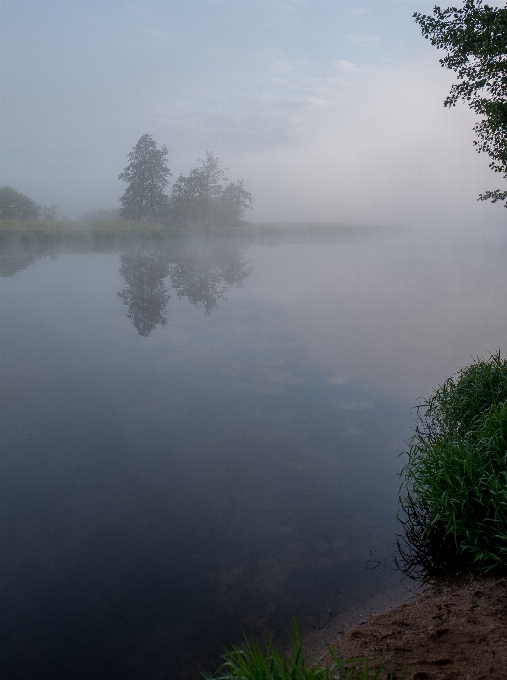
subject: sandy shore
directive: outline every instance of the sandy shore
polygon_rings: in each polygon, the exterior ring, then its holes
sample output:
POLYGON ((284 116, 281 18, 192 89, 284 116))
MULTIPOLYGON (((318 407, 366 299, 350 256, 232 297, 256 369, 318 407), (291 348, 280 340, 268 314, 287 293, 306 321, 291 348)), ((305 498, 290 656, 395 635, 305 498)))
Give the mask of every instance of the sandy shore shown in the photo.
POLYGON ((420 592, 406 590, 406 601, 368 618, 354 627, 344 630, 339 620, 333 622, 325 629, 312 636, 312 644, 315 657, 324 655, 328 646, 340 650, 343 657, 370 657, 374 666, 384 662, 395 671, 395 677, 401 678, 404 669, 413 680, 507 680, 507 579, 482 576, 467 576, 437 583, 420 592))

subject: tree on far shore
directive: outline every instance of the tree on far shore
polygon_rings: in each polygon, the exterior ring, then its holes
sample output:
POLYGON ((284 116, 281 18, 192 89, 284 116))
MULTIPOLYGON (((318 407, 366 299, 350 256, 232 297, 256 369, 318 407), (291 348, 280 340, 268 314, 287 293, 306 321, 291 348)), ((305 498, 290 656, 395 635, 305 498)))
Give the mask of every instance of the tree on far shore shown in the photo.
POLYGON ((25 195, 10 186, 2 186, 0 189, 0 218, 5 219, 20 220, 39 219, 40 206, 34 201, 25 195))
POLYGON ((223 224, 227 226, 231 226, 239 223, 244 220, 246 210, 252 208, 253 196, 246 188, 246 182, 243 178, 228 184, 217 198, 214 205, 215 221, 223 224))
POLYGON ((49 206, 41 206, 25 195, 10 186, 0 186, 0 219, 5 220, 37 220, 54 221, 60 218, 59 208, 55 205, 49 206))
POLYGON ((221 161, 211 152, 206 152, 206 160, 201 160, 199 166, 191 170, 188 176, 180 175, 173 187, 169 205, 169 214, 170 220, 178 224, 193 224, 219 226, 233 226, 238 224, 243 220, 246 209, 251 207, 253 196, 246 188, 246 182, 242 179, 230 183, 223 188, 222 182, 226 182, 225 170, 221 168, 221 161))
POLYGON ((187 177, 180 175, 174 185, 170 199, 170 207, 171 217, 177 222, 191 221, 195 223, 205 221, 209 213, 211 201, 222 192, 221 181, 226 181, 224 169, 220 167, 221 161, 210 152, 206 152, 206 160, 200 160, 200 166, 193 168, 187 177))
POLYGON ((144 133, 128 156, 130 162, 119 176, 120 180, 127 182, 128 186, 120 201, 122 205, 120 212, 122 217, 127 220, 138 221, 154 221, 158 219, 162 219, 167 212, 169 199, 165 192, 171 174, 167 164, 168 151, 164 144, 159 150, 151 135, 144 133))

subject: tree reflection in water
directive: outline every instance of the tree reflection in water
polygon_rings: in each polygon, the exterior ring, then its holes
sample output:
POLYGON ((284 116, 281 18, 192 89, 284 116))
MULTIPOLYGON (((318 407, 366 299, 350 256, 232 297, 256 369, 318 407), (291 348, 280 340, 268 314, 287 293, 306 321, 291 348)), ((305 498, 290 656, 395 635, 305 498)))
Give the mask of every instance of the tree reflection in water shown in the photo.
POLYGON ((135 253, 121 255, 121 265, 120 272, 124 277, 128 287, 118 292, 124 303, 129 309, 127 315, 132 321, 140 336, 148 337, 158 324, 165 325, 168 321, 163 315, 170 297, 164 279, 169 273, 170 269, 170 261, 168 255, 161 253, 135 253))
POLYGON ((13 276, 20 271, 32 265, 44 255, 30 252, 28 249, 19 253, 0 253, 0 277, 9 277, 13 276))
POLYGON ((204 252, 157 253, 141 252, 121 255, 121 272, 128 287, 117 293, 129 309, 127 316, 131 319, 139 334, 146 337, 159 325, 164 325, 168 322, 164 315, 170 297, 164 279, 168 276, 172 287, 180 298, 187 298, 192 304, 201 309, 208 315, 219 307, 219 301, 223 299, 228 288, 233 287, 239 288, 252 270, 247 261, 243 259, 239 250, 235 248, 219 248, 204 252))

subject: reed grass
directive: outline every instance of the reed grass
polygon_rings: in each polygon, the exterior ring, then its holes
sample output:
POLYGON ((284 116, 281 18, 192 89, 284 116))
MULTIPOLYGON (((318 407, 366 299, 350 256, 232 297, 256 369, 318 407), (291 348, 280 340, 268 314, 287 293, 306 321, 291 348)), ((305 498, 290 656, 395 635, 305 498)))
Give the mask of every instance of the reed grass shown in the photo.
POLYGON ((63 221, 46 222, 35 220, 0 220, 0 246, 22 245, 27 246, 41 246, 74 242, 91 243, 99 241, 152 239, 157 238, 164 238, 177 232, 173 229, 159 224, 124 221, 89 222, 63 221))
POLYGON ((501 359, 499 352, 486 361, 478 358, 455 376, 449 378, 424 402, 418 406, 418 425, 407 452, 408 460, 402 471, 402 483, 399 502, 406 533, 405 544, 400 550, 402 567, 412 573, 421 565, 429 575, 444 571, 475 569, 480 571, 507 570, 507 361, 501 359))
MULTIPOLYGON (((263 645, 247 640, 243 646, 236 646, 222 655, 223 663, 213 676, 205 675, 206 680, 379 680, 384 669, 383 665, 375 669, 370 668, 369 659, 343 659, 333 650, 329 648, 329 663, 308 663, 296 623, 294 623, 294 632, 291 638, 291 650, 288 655, 279 651, 271 640, 263 645)), ((395 676, 392 671, 382 675, 388 680, 394 680, 395 676)), ((401 680, 408 676, 404 673, 401 680)))

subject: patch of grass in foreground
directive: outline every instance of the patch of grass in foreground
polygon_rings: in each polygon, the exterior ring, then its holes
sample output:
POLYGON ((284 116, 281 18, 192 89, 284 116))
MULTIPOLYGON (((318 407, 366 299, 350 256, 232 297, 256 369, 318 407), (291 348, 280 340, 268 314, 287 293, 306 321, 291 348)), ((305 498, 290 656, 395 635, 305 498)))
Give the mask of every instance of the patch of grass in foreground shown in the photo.
POLYGON ((430 576, 443 571, 460 571, 473 568, 480 571, 507 570, 507 360, 501 360, 499 353, 486 360, 478 359, 442 384, 429 399, 418 406, 418 425, 407 452, 408 460, 401 474, 406 495, 400 498, 400 506, 405 515, 406 542, 408 549, 401 548, 401 568, 412 574, 420 567, 430 576))
MULTIPOLYGON (((303 649, 296 624, 294 624, 294 634, 291 639, 292 647, 292 653, 287 656, 277 650, 272 641, 265 644, 264 648, 253 642, 246 640, 244 647, 234 647, 222 655, 223 663, 213 676, 205 676, 206 680, 379 680, 384 666, 374 669, 370 668, 368 659, 342 659, 329 648, 331 663, 327 665, 315 664, 308 664, 303 649)), ((390 680, 394 680, 394 672, 383 676, 390 680)), ((400 680, 407 678, 405 673, 400 680)))

